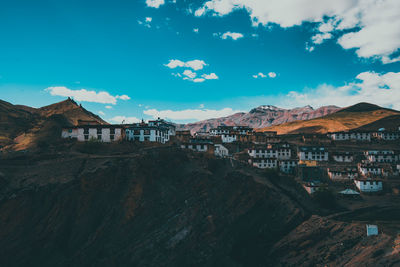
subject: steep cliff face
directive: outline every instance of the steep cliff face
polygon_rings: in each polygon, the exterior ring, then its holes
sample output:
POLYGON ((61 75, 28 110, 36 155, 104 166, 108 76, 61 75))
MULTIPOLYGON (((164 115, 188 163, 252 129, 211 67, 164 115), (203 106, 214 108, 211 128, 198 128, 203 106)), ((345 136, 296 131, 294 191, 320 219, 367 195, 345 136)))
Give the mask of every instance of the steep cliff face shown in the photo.
POLYGON ((0 168, 5 186, 1 188, 0 215, 0 266, 69 266, 73 265, 112 266, 130 265, 139 266, 194 266, 217 265, 241 266, 270 262, 266 254, 274 243, 310 215, 301 203, 309 202, 307 195, 300 190, 294 199, 275 184, 279 179, 273 182, 261 172, 242 166, 233 167, 229 161, 217 160, 169 148, 149 150, 141 153, 110 157, 91 155, 35 156, 28 158, 7 159, 0 162, 0 168))
MULTIPOLYGON (((12 154, 0 159, 0 266, 300 266, 332 265, 381 266, 395 266, 399 261, 399 255, 392 247, 395 241, 385 228, 382 235, 365 238, 365 224, 352 223, 352 220, 380 220, 380 226, 384 218, 370 212, 381 210, 367 208, 364 214, 359 213, 358 217, 347 216, 343 221, 312 215, 321 212, 316 203, 292 177, 279 176, 275 173, 258 170, 227 160, 219 160, 169 147, 159 148, 139 148, 130 153, 116 153, 84 154, 72 149, 63 153, 49 154, 12 154)), ((399 218, 392 217, 400 210, 392 208, 381 212, 390 220, 393 229, 397 230, 399 218)), ((112 145, 98 144, 109 150, 112 145)))
POLYGON ((193 132, 200 131, 206 131, 219 125, 245 125, 254 128, 261 128, 299 120, 308 120, 324 116, 335 112, 340 109, 335 106, 327 106, 316 109, 314 109, 310 106, 300 107, 302 108, 284 109, 269 105, 264 105, 253 109, 246 113, 238 113, 227 117, 212 119, 184 125, 183 128, 189 129, 193 132))

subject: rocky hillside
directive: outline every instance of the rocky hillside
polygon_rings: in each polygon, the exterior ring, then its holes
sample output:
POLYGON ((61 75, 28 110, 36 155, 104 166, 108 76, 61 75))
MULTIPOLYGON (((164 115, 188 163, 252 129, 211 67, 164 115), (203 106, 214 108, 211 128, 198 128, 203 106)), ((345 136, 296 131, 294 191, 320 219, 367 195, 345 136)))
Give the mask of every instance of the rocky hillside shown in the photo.
POLYGON ((47 139, 55 134, 59 137, 60 131, 62 126, 72 125, 76 125, 78 120, 92 120, 97 121, 102 124, 107 124, 100 117, 86 110, 71 99, 67 100, 37 109, 25 106, 16 105, 0 100, 0 148, 19 150, 26 149, 36 145, 42 139, 47 139))
POLYGON ((376 130, 383 127, 389 129, 397 129, 400 125, 400 112, 398 111, 380 107, 379 106, 367 103, 361 103, 342 109, 332 114, 323 117, 305 121, 295 121, 261 129, 259 131, 268 130, 276 131, 280 134, 307 133, 324 133, 336 131, 342 131, 355 129, 376 130))
POLYGON ((269 262, 267 253, 274 243, 308 217, 314 205, 300 187, 291 187, 291 194, 281 189, 280 179, 269 178, 263 173, 245 166, 232 166, 229 161, 212 159, 203 155, 188 153, 172 148, 161 148, 123 155, 86 155, 75 152, 51 155, 39 154, 0 160, 1 179, 0 200, 0 266, 209 266, 245 266, 269 262))
MULTIPOLYGON (((369 238, 365 238, 365 224, 340 222, 311 214, 330 214, 316 205, 320 202, 311 198, 292 177, 279 176, 274 172, 267 172, 226 160, 210 158, 203 154, 195 154, 170 147, 146 149, 136 148, 127 153, 118 152, 126 148, 127 144, 96 144, 98 153, 92 149, 90 154, 79 152, 87 150, 86 144, 67 143, 73 147, 60 147, 55 154, 43 153, 10 154, 0 160, 0 266, 326 266, 343 266, 347 263, 354 263, 358 266, 394 266, 399 259, 398 255, 392 255, 393 238, 387 234, 369 238)), ((378 209, 367 209, 369 214, 378 209)))
POLYGON ((278 125, 283 123, 301 120, 308 120, 324 116, 335 112, 340 109, 335 106, 327 106, 316 109, 314 109, 310 106, 300 107, 302 108, 286 109, 268 105, 264 105, 253 109, 247 113, 237 113, 227 117, 218 118, 187 124, 180 128, 189 129, 193 132, 200 131, 206 131, 219 125, 245 125, 254 128, 262 128, 274 125, 278 125))

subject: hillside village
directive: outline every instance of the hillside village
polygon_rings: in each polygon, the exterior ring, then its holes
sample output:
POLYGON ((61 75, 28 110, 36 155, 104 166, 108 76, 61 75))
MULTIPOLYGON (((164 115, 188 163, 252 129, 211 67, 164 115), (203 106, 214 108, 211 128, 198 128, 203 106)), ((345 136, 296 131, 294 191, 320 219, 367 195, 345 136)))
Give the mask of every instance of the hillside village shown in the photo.
POLYGON ((295 177, 309 194, 329 188, 334 190, 339 194, 356 196, 362 193, 380 193, 396 189, 400 180, 400 124, 394 129, 381 128, 376 131, 364 130, 355 130, 332 132, 325 134, 316 133, 308 134, 279 134, 275 131, 259 131, 247 126, 231 126, 221 125, 206 132, 196 132, 193 136, 189 130, 177 130, 175 125, 162 119, 131 124, 115 125, 102 124, 95 121, 79 121, 77 126, 63 128, 61 138, 74 139, 81 142, 132 142, 159 145, 167 144, 177 146, 183 149, 211 155, 220 158, 228 158, 235 161, 251 165, 256 168, 273 170, 295 177))
MULTIPOLYGON (((210 260, 210 240, 217 240, 211 248, 215 251, 228 248, 217 255, 241 255, 234 261, 246 263, 255 260, 275 266, 277 262, 307 263, 311 266, 328 262, 343 266, 347 263, 357 263, 361 266, 390 266, 389 262, 397 262, 400 240, 398 233, 400 184, 399 168, 400 134, 399 112, 365 104, 353 106, 320 118, 296 122, 296 127, 307 125, 307 131, 284 132, 275 126, 267 128, 254 128, 248 125, 221 125, 205 130, 182 129, 179 125, 160 119, 128 124, 109 124, 72 100, 72 98, 43 108, 31 108, 0 101, 0 113, 3 122, 0 126, 0 182, 0 208, 2 244, 6 254, 15 255, 4 259, 8 263, 22 258, 41 260, 34 247, 45 242, 46 247, 59 249, 59 240, 65 240, 64 233, 73 228, 66 254, 54 258, 56 263, 74 253, 82 253, 82 258, 92 262, 110 257, 116 260, 134 258, 134 262, 158 266, 167 258, 171 260, 184 249, 191 252, 190 259, 206 254, 210 260), (99 238, 112 245, 111 252, 99 260, 97 244, 103 245, 99 238), (320 125, 333 121, 344 124, 339 131, 321 131, 320 125), (154 256, 159 251, 165 251, 161 259, 154 256), (381 255, 387 253, 385 257, 368 257, 364 255, 381 255), (19 253, 29 253, 30 257, 20 257, 19 253), (253 240, 261 234, 262 243, 253 240), (248 236, 252 242, 243 244, 248 236), (21 242, 14 242, 16 235, 21 242)), ((291 128, 292 122, 282 125, 283 129, 291 128)))

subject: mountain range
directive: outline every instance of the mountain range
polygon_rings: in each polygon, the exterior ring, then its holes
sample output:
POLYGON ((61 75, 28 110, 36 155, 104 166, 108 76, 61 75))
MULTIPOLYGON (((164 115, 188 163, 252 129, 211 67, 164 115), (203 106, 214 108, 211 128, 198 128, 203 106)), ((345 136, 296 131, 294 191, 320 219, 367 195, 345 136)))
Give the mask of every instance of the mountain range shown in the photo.
POLYGON ((248 126, 254 128, 263 128, 275 125, 279 125, 284 123, 301 120, 302 121, 322 117, 340 110, 340 108, 336 106, 324 106, 314 110, 311 106, 307 106, 291 109, 286 109, 268 105, 263 105, 246 112, 238 113, 225 117, 210 119, 178 126, 181 129, 189 129, 192 133, 200 131, 205 132, 220 125, 225 125, 229 126, 240 125, 248 126))

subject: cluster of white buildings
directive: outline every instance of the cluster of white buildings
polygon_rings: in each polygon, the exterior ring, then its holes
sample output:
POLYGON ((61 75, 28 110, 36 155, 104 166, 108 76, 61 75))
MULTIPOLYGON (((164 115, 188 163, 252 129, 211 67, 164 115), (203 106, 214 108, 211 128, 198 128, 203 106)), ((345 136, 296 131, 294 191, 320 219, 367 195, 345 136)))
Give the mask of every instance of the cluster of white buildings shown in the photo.
MULTIPOLYGON (((170 142, 173 136, 180 148, 205 153, 210 153, 218 157, 232 157, 240 154, 252 166, 262 169, 275 169, 288 174, 294 174, 299 168, 306 167, 321 168, 333 182, 352 181, 360 192, 376 192, 383 189, 382 179, 391 175, 400 175, 400 152, 388 149, 360 150, 352 148, 353 152, 345 151, 328 151, 328 147, 333 147, 320 142, 319 145, 301 146, 283 142, 284 139, 275 132, 257 132, 246 126, 219 126, 207 132, 200 132, 192 136, 189 130, 176 131, 175 126, 161 119, 151 121, 121 125, 102 125, 97 123, 80 121, 78 126, 64 128, 61 134, 63 138, 72 138, 83 142, 93 140, 104 142, 113 142, 124 140, 139 142, 151 142, 163 144, 170 142)), ((381 129, 375 132, 359 131, 346 131, 330 133, 327 135, 332 141, 325 138, 329 143, 333 141, 349 141, 370 142, 374 140, 392 141, 400 139, 400 127, 398 132, 381 129)), ((322 184, 316 180, 307 182, 311 191, 315 190, 322 184)), ((322 138, 313 138, 318 140, 322 138)))
POLYGON ((92 121, 78 121, 78 126, 66 127, 62 129, 61 137, 64 138, 75 139, 82 142, 88 141, 111 142, 121 141, 121 140, 125 139, 129 141, 150 142, 155 142, 163 144, 167 143, 171 137, 175 135, 175 126, 161 119, 146 122, 143 121, 139 123, 132 124, 116 125, 102 124, 92 121))
POLYGON ((267 168, 272 169, 278 169, 285 173, 293 173, 298 164, 298 160, 293 157, 292 149, 288 143, 273 143, 275 144, 259 145, 255 145, 247 150, 249 158, 248 163, 255 167, 263 169, 267 168))
POLYGON ((379 140, 390 141, 399 140, 400 138, 400 128, 399 126, 398 131, 389 131, 383 128, 382 128, 377 131, 366 131, 356 130, 344 131, 328 133, 328 137, 335 141, 355 141, 368 142, 372 140, 372 139, 379 140))

